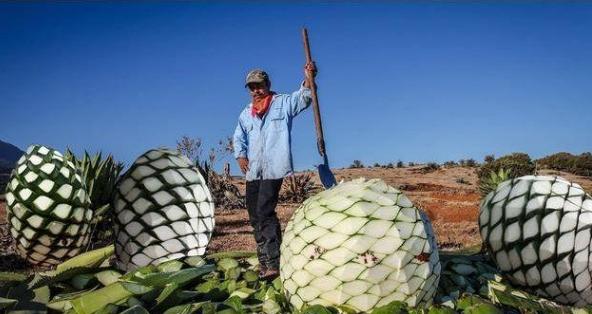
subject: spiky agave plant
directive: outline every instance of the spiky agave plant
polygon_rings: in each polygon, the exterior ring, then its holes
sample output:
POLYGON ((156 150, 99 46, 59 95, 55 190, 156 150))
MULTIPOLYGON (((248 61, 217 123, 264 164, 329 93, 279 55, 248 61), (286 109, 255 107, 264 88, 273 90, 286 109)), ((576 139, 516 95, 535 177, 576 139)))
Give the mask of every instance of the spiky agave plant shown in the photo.
POLYGON ((510 179, 511 169, 505 170, 504 168, 500 168, 497 172, 491 171, 489 176, 480 182, 479 189, 482 196, 485 196, 496 189, 499 184, 509 179, 510 179))
POLYGON ((117 181, 123 168, 123 164, 116 161, 111 154, 104 158, 102 152, 95 153, 92 157, 86 150, 81 158, 77 158, 69 148, 65 153, 65 157, 72 162, 79 169, 86 186, 91 202, 91 207, 95 214, 92 222, 91 231, 91 243, 102 242, 110 240, 113 234, 112 229, 112 214, 111 205, 117 181))

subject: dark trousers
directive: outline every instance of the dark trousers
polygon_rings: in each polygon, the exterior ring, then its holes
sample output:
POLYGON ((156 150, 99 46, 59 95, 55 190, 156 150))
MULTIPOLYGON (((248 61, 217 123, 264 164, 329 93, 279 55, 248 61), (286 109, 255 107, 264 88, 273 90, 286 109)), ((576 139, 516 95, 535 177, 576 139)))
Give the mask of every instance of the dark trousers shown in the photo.
POLYGON ((254 230, 255 239, 257 243, 257 253, 260 264, 268 268, 279 269, 280 250, 281 238, 281 227, 275 209, 278 202, 279 192, 282 185, 283 179, 277 179, 273 180, 263 180, 247 181, 246 186, 246 203, 249 215, 250 222, 254 230))

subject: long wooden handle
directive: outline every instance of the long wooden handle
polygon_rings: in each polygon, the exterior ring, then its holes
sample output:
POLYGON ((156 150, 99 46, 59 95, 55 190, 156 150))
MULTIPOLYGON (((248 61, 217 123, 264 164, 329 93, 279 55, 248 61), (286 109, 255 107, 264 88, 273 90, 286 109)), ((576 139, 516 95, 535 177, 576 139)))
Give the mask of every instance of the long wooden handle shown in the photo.
MULTIPOLYGON (((311 78, 306 78, 310 87, 311 91, 314 119, 316 130, 318 151, 322 157, 326 157, 325 145, 324 141, 324 137, 321 118, 316 86, 315 82, 314 77, 309 77, 311 78)), ((312 62, 308 37, 307 29, 303 27, 302 32, 303 40, 306 58, 307 63, 312 62)))

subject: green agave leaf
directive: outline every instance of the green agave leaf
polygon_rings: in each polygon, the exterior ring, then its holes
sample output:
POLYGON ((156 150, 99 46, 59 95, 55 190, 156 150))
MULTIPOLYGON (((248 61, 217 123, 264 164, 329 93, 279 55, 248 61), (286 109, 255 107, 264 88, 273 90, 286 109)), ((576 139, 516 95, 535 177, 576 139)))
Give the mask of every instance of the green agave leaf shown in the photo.
POLYGON ((194 313, 201 308, 203 304, 210 303, 207 301, 205 302, 196 303, 180 305, 171 308, 165 311, 164 314, 189 314, 194 313))
POLYGON ((179 290, 179 284, 172 282, 174 283, 168 284, 167 284, 156 299, 157 303, 157 305, 159 305, 172 295, 178 288, 179 290))
POLYGON ((358 312, 354 309, 346 305, 342 305, 337 307, 337 309, 341 312, 339 313, 352 314, 357 314, 358 312))
POLYGON ((238 267, 234 267, 236 268, 232 268, 225 271, 224 274, 225 279, 229 280, 236 280, 240 277, 241 273, 241 269, 238 267))
POLYGON ((404 303, 400 301, 394 301, 384 306, 373 309, 374 310, 370 313, 373 314, 380 314, 401 313, 407 313, 407 304, 404 303))
POLYGON ((235 311, 237 313, 243 313, 244 311, 242 300, 237 296, 233 296, 229 298, 223 303, 223 304, 229 307, 235 311))
POLYGON ((46 285, 52 285, 56 283, 68 280, 79 274, 90 273, 96 272, 98 267, 110 258, 114 253, 114 246, 111 245, 106 247, 80 254, 58 265, 55 270, 43 272, 35 274, 34 278, 29 283, 29 288, 34 289, 46 285))
POLYGON ((477 304, 470 306, 465 309, 464 309, 463 313, 470 314, 501 314, 505 313, 503 311, 492 304, 484 303, 480 304, 477 304))
POLYGON ((77 314, 88 314, 96 312, 110 304, 118 304, 125 301, 134 294, 131 291, 124 287, 123 283, 118 282, 97 290, 90 292, 72 300, 71 303, 77 314))
POLYGON ((209 280, 197 286, 195 290, 200 293, 204 294, 208 300, 217 301, 221 302, 228 298, 229 294, 226 289, 219 281, 215 280, 209 280))
POLYGON ((71 302, 70 301, 94 290, 91 289, 87 290, 77 291, 74 292, 55 295, 47 305, 48 308, 60 311, 66 311, 72 308, 71 302))
POLYGON ((60 264, 56 268, 56 272, 60 272, 69 269, 81 267, 94 268, 99 267, 103 262, 111 257, 114 253, 114 247, 115 246, 111 245, 106 247, 86 252, 78 255, 60 264))
POLYGON ((135 277, 130 280, 146 286, 155 287, 163 287, 170 283, 175 283, 181 286, 186 283, 196 278, 204 275, 213 271, 215 267, 212 265, 205 265, 198 268, 192 268, 180 270, 175 272, 159 273, 152 273, 148 274, 142 278, 135 277))
POLYGON ((217 263, 218 268, 225 272, 235 268, 239 267, 239 262, 232 258, 224 258, 220 260, 217 263))
POLYGON ((139 284, 135 282, 129 282, 121 281, 123 282, 119 282, 122 286, 122 287, 131 293, 135 295, 141 295, 153 291, 153 287, 140 284, 139 284))
POLYGON ((283 291, 283 285, 279 276, 278 278, 274 279, 272 283, 272 286, 278 291, 283 291))
POLYGON ((94 274, 79 274, 81 275, 77 275, 72 278, 71 278, 70 282, 73 287, 79 290, 82 290, 90 286, 93 282, 96 279, 94 274))
POLYGON ((469 295, 467 294, 462 296, 458 299, 456 307, 459 309, 463 310, 469 307, 474 305, 485 304, 490 304, 492 303, 488 300, 483 299, 475 295, 469 295))
POLYGON ((95 312, 95 314, 115 314, 119 312, 119 309, 117 305, 111 304, 107 304, 106 306, 102 308, 95 312))
POLYGON ((258 256, 252 256, 247 258, 246 257, 246 262, 252 266, 257 266, 259 265, 259 261, 257 257, 258 256))
MULTIPOLYGON (((302 314, 334 314, 334 312, 333 312, 326 307, 319 305, 314 305, 309 307, 308 307, 302 311, 302 314)), ((393 312, 389 312, 387 313, 392 313, 393 312)), ((386 314, 386 312, 384 312, 385 314, 386 314)))
POLYGON ((490 280, 488 281, 489 293, 489 297, 492 302, 502 304, 519 309, 522 311, 536 312, 553 313, 568 313, 570 312, 569 308, 557 304, 542 298, 539 298, 523 291, 514 289, 497 281, 490 280))
POLYGON ((251 270, 247 270, 243 275, 244 280, 245 280, 250 283, 259 281, 258 275, 255 271, 251 270))
POLYGON ((157 267, 158 271, 163 272, 175 272, 181 270, 183 266, 183 262, 176 260, 171 260, 159 264, 157 267))
POLYGON ((118 280, 122 275, 118 272, 114 270, 107 270, 96 273, 95 275, 94 275, 97 279, 103 286, 107 286, 118 281, 118 280))
POLYGON ((0 284, 2 284, 8 282, 19 282, 27 280, 30 276, 25 274, 9 272, 0 272, 0 284))
POLYGON ((126 310, 121 312, 121 314, 151 314, 145 308, 140 305, 135 305, 126 310))
POLYGON ((132 272, 129 272, 123 275, 120 279, 126 281, 133 280, 131 279, 138 278, 145 278, 147 275, 158 272, 158 270, 156 266, 151 264, 150 265, 144 266, 139 268, 132 272))
POLYGON ((15 299, 9 299, 1 297, 0 298, 0 309, 3 309, 8 308, 14 305, 19 301, 15 299))
POLYGON ((243 300, 249 298, 256 290, 251 289, 244 287, 236 290, 231 293, 230 297, 236 296, 243 300))
POLYGON ((263 306, 263 312, 269 314, 274 314, 281 313, 281 308, 279 304, 275 301, 271 299, 268 299, 264 301, 263 306))
POLYGON ((449 307, 443 306, 433 305, 432 307, 431 305, 427 311, 427 314, 455 314, 456 312, 456 311, 449 307))
POLYGON ((132 296, 128 299, 127 300, 126 304, 128 307, 132 307, 136 305, 138 305, 143 306, 143 305, 142 301, 137 298, 132 296))
POLYGON ((30 311, 35 312, 39 311, 46 312, 48 308, 45 306, 49 303, 50 297, 50 290, 48 286, 44 286, 34 289, 29 289, 25 281, 11 288, 10 288, 6 296, 7 299, 18 300, 11 308, 11 313, 14 311, 30 311))
POLYGON ((191 256, 184 259, 184 263, 192 267, 199 267, 205 265, 206 263, 205 259, 199 256, 191 256))

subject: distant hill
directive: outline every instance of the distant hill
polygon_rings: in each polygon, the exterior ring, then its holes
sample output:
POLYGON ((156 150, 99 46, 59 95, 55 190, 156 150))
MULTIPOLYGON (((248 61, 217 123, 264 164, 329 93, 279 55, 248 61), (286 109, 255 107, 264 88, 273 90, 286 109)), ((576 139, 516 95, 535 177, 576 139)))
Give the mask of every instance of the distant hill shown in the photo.
POLYGON ((9 143, 4 142, 0 140, 0 195, 4 194, 5 185, 8 181, 11 172, 19 158, 25 153, 17 147, 9 143))
POLYGON ((10 172, 16 163, 19 158, 25 153, 14 145, 4 142, 0 140, 0 173, 10 172))

